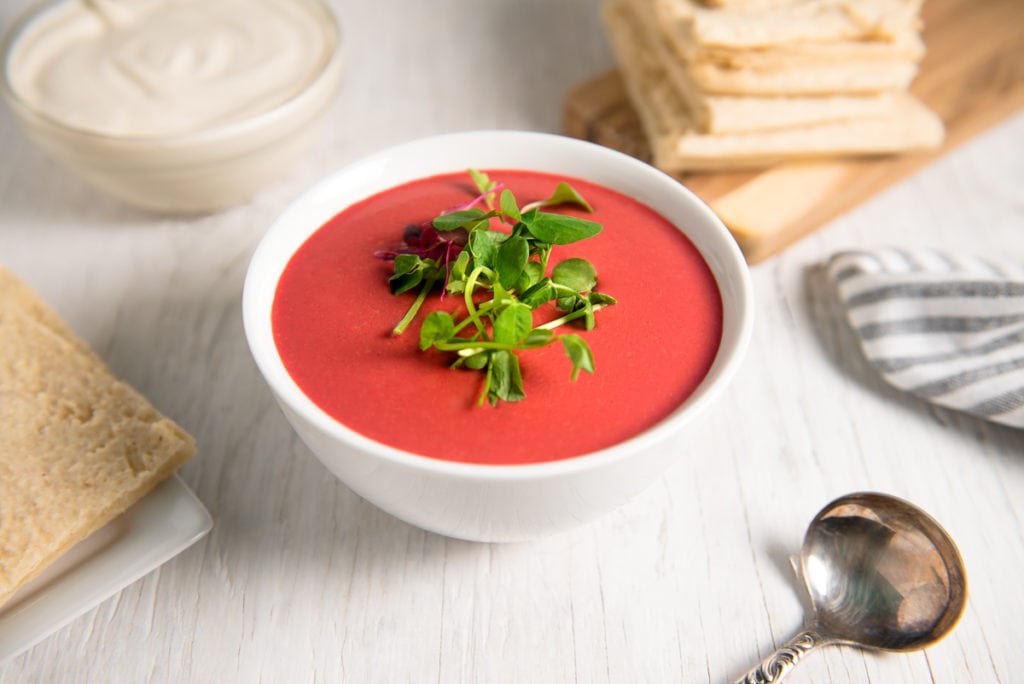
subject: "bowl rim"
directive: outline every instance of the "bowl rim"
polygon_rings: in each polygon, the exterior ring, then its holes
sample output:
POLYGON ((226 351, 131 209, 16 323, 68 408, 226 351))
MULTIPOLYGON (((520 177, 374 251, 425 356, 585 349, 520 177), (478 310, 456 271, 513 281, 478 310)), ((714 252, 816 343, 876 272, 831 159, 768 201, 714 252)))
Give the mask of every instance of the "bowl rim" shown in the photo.
MULTIPOLYGON (((398 144, 344 165, 321 179, 294 200, 274 220, 257 245, 250 260, 243 287, 242 306, 243 323, 249 349, 265 381, 284 408, 290 410, 333 439, 394 464, 450 478, 483 481, 533 480, 586 471, 623 459, 681 428, 716 398, 730 382, 742 362, 752 334, 754 296, 748 265, 730 232, 708 206, 680 182, 656 168, 627 155, 587 141, 551 133, 505 130, 477 130, 432 135, 398 144), (570 457, 524 464, 487 464, 448 460, 407 451, 366 437, 327 414, 300 389, 285 368, 273 340, 271 308, 278 281, 294 252, 329 219, 355 202, 416 178, 466 169, 466 164, 436 161, 436 170, 359 192, 334 205, 331 213, 311 227, 295 228, 294 222, 307 206, 326 201, 323 196, 334 186, 380 168, 398 157, 408 157, 441 147, 448 149, 456 145, 481 147, 487 144, 588 155, 613 166, 642 176, 674 202, 686 204, 714 234, 719 251, 717 263, 738 280, 738 300, 732 303, 734 325, 728 326, 729 312, 724 313, 722 338, 714 360, 702 382, 680 405, 658 423, 629 438, 605 448, 570 457), (286 235, 297 243, 282 256, 275 253, 274 242, 286 235), (280 260, 280 268, 268 269, 280 260)), ((720 276, 705 250, 694 243, 717 277, 719 292, 724 292, 720 276)), ((503 163, 477 165, 483 168, 503 167, 503 163)), ((525 168, 550 173, 558 171, 525 168)))
POLYGON ((19 38, 32 22, 46 13, 75 0, 36 0, 19 12, 0 36, 0 92, 15 112, 23 112, 50 127, 91 141, 122 145, 138 145, 157 144, 170 146, 198 144, 205 144, 211 140, 242 136, 282 118, 287 118, 311 92, 340 73, 343 61, 342 36, 341 26, 336 14, 325 0, 302 0, 314 11, 322 14, 320 26, 328 40, 326 57, 321 59, 316 71, 310 74, 306 85, 286 99, 267 109, 251 116, 194 130, 168 134, 115 134, 69 124, 34 106, 16 91, 10 77, 10 63, 19 38))

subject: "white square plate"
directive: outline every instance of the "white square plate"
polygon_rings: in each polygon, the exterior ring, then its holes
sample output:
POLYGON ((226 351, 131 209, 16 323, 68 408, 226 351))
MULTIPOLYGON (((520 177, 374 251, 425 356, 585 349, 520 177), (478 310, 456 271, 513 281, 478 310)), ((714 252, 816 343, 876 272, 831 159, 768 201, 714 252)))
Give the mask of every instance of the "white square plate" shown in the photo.
POLYGON ((212 527, 212 517, 186 485, 175 475, 167 479, 127 511, 76 545, 45 571, 17 591, 0 613, 0 663, 27 649, 170 559, 204 536, 212 527))

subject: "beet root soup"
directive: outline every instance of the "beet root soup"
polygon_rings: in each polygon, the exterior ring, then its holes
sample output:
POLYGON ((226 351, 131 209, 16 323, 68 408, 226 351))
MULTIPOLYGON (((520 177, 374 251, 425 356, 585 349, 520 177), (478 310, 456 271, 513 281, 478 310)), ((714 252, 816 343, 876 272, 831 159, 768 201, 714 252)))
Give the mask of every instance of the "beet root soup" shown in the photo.
MULTIPOLYGON (((616 302, 595 312, 596 326, 586 330, 579 319, 553 330, 558 335, 578 335, 592 353, 594 372, 581 372, 571 381, 574 366, 562 344, 554 343, 517 353, 525 399, 484 404, 486 372, 452 366, 458 355, 420 347, 421 324, 432 311, 449 311, 459 320, 468 314, 462 294, 442 294, 442 281, 426 298, 418 314, 401 335, 391 333, 417 297, 417 289, 393 295, 388 283, 397 265, 378 256, 391 254, 409 235, 406 226, 424 225, 450 208, 463 207, 479 194, 468 173, 452 173, 418 180, 381 192, 342 211, 311 236, 292 257, 278 282, 272 312, 273 337, 284 365, 301 390, 327 414, 353 430, 386 445, 433 458, 479 464, 527 464, 569 458, 611 446, 636 435, 665 418, 696 389, 713 362, 722 335, 722 302, 714 277, 697 249, 679 230, 650 208, 614 190, 579 179, 518 170, 487 170, 488 176, 524 204, 550 197, 560 182, 568 182, 594 210, 566 204, 544 210, 601 224, 602 230, 591 238, 552 247, 548 270, 565 259, 586 259, 597 270, 596 290, 611 295, 616 302)), ((535 310, 534 326, 565 314, 549 304, 535 310)), ((512 230, 492 219, 495 230, 512 230)))

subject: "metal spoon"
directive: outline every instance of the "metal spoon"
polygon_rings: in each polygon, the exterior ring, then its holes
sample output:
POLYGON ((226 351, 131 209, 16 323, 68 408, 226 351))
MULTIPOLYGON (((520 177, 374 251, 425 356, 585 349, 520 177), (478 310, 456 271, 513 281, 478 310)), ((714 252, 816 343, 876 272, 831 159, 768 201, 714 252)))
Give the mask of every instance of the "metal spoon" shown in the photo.
POLYGON ((890 651, 912 651, 930 646, 950 632, 964 612, 968 587, 963 562, 954 542, 935 520, 913 505, 898 498, 876 493, 857 493, 838 498, 819 512, 808 527, 800 556, 801 572, 810 596, 812 612, 805 628, 743 677, 735 684, 767 684, 781 681, 807 652, 827 644, 845 644, 890 651))

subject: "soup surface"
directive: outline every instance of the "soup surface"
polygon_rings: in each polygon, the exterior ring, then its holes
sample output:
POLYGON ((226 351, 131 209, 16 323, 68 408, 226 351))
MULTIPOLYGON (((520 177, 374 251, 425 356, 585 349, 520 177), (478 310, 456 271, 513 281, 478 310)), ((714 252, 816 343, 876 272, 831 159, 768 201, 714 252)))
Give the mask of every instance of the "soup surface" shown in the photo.
POLYGON ((619 303, 597 312, 594 330, 557 330, 582 334, 593 352, 596 371, 570 382, 571 364, 559 343, 519 353, 526 398, 519 402, 477 406, 484 379, 483 372, 449 368, 454 356, 419 350, 419 323, 429 310, 459 308, 461 297, 431 295, 414 324, 400 337, 389 332, 410 306, 415 294, 391 295, 387 282, 393 263, 373 257, 375 252, 401 244, 404 226, 430 220, 446 209, 466 202, 476 194, 467 173, 424 178, 377 194, 339 213, 306 241, 287 264, 277 288, 271 316, 275 342, 286 369, 309 398, 330 416, 371 439, 414 453, 446 460, 485 464, 524 464, 568 458, 611 446, 660 422, 686 399, 704 378, 717 352, 722 332, 722 301, 712 273, 693 244, 661 215, 616 191, 578 179, 516 170, 487 170, 491 178, 511 189, 522 204, 550 196, 559 181, 566 180, 594 207, 594 213, 560 207, 549 210, 600 222, 605 228, 595 237, 553 249, 551 264, 573 256, 589 259, 598 271, 598 290, 614 296, 619 303))

